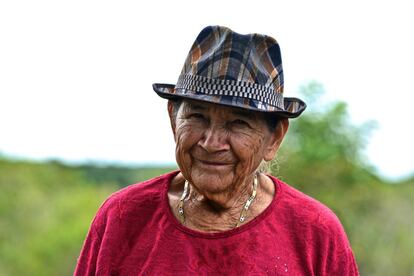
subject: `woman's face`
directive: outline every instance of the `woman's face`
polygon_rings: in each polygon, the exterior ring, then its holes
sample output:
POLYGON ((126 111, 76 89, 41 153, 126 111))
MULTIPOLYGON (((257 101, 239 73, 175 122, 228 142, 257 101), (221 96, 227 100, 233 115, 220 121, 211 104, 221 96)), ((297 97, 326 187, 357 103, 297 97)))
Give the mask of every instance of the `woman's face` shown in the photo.
POLYGON ((222 106, 214 104, 196 101, 183 101, 175 117, 173 104, 169 101, 169 113, 176 143, 176 156, 177 162, 185 178, 192 183, 195 188, 204 194, 214 194, 227 191, 232 191, 247 180, 251 180, 252 175, 263 160, 270 161, 274 156, 287 129, 287 120, 284 120, 275 132, 271 133, 262 114, 257 112, 250 112, 242 109, 222 106))

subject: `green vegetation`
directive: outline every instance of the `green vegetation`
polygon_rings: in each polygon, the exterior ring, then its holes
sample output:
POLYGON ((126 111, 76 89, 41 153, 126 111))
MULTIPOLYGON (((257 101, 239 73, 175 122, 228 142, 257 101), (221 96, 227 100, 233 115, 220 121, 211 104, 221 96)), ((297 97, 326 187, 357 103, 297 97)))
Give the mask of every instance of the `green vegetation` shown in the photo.
MULTIPOLYGON (((363 149, 374 123, 357 126, 350 123, 346 105, 342 103, 331 103, 327 105, 317 105, 322 93, 322 87, 314 82, 301 89, 310 107, 299 120, 292 120, 288 136, 278 156, 279 167, 272 172, 285 181, 317 199, 332 208, 342 221, 350 239, 362 275, 413 275, 414 268, 414 177, 399 183, 390 183, 379 178, 373 169, 364 160, 363 149)), ((113 192, 123 187, 161 174, 175 168, 137 168, 122 166, 100 166, 94 165, 70 166, 54 161, 42 163, 11 160, 0 157, 0 275, 71 275, 88 228, 95 213, 104 199, 113 192)))
POLYGON ((312 83, 302 89, 302 93, 305 97, 307 102, 312 102, 312 107, 300 119, 292 122, 284 144, 278 156, 280 167, 273 173, 286 182, 327 205, 336 213, 342 222, 352 245, 362 275, 414 275, 414 177, 400 183, 392 183, 382 180, 375 174, 375 170, 364 161, 363 150, 369 134, 375 124, 368 122, 360 126, 355 126, 350 123, 345 104, 340 102, 323 106, 315 104, 324 90, 318 83, 312 83))
POLYGON ((72 275, 77 258, 87 231, 94 215, 100 205, 109 194, 128 184, 136 183, 172 170, 174 168, 133 168, 112 166, 104 167, 89 165, 75 167, 64 165, 56 161, 44 163, 39 163, 20 161, 11 161, 3 158, 0 163, 0 275, 72 275))

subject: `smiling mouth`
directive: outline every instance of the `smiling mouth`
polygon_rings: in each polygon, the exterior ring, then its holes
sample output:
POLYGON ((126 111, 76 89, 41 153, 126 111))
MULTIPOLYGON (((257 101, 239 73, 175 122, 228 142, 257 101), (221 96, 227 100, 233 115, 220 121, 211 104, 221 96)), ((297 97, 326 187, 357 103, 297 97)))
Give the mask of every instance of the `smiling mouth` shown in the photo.
POLYGON ((202 160, 196 159, 196 161, 197 161, 203 165, 213 167, 222 167, 231 165, 231 163, 224 162, 210 161, 206 160, 202 160))

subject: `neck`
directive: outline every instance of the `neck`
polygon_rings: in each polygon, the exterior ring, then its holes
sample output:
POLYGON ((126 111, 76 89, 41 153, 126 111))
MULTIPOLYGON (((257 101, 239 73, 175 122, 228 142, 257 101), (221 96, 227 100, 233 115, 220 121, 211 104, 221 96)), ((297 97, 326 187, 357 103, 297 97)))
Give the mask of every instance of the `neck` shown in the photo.
POLYGON ((233 189, 226 190, 219 193, 210 193, 206 192, 200 193, 190 182, 190 188, 189 195, 186 200, 195 203, 215 213, 230 212, 234 209, 239 210, 245 203, 252 193, 253 187, 253 177, 249 177, 245 182, 233 189))
MULTIPOLYGON (((182 218, 182 223, 190 227, 210 232, 222 231, 232 229, 245 222, 246 216, 249 211, 249 207, 255 197, 257 189, 257 180, 250 185, 243 185, 244 189, 239 189, 239 193, 214 194, 213 196, 199 193, 194 187, 191 187, 190 196, 186 198, 186 207, 184 207, 187 219, 182 218)), ((183 206, 184 202, 180 204, 183 206)))
MULTIPOLYGON (((220 232, 233 229, 239 219, 243 207, 252 192, 253 186, 253 176, 250 180, 246 181, 247 185, 243 185, 244 189, 239 189, 240 193, 227 193, 210 195, 202 194, 190 185, 188 194, 183 203, 183 207, 185 215, 185 220, 184 225, 189 228, 205 232, 220 232)), ((253 219, 258 215, 265 210, 268 205, 272 202, 275 192, 274 185, 271 179, 261 173, 258 177, 257 197, 254 200, 249 209, 244 224, 253 219)), ((171 208, 173 210, 177 220, 181 220, 178 211, 179 202, 184 189, 184 184, 185 180, 181 173, 172 179, 168 195, 171 208)))

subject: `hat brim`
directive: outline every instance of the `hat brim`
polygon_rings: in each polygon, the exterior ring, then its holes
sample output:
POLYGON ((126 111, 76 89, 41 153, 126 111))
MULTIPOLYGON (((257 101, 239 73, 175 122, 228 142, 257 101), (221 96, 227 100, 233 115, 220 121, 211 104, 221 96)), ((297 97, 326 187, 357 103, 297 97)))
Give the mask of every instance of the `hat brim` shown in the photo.
POLYGON ((247 109, 255 111, 268 113, 272 113, 278 116, 288 118, 295 118, 301 115, 301 114, 306 108, 306 104, 301 100, 297 98, 291 97, 284 97, 284 105, 285 109, 267 110, 262 109, 249 106, 243 106, 237 105, 232 101, 227 102, 222 100, 218 101, 217 96, 213 95, 199 94, 196 93, 182 94, 175 93, 175 85, 171 84, 155 83, 153 85, 153 90, 161 97, 167 99, 190 99, 219 104, 222 105, 247 109))

